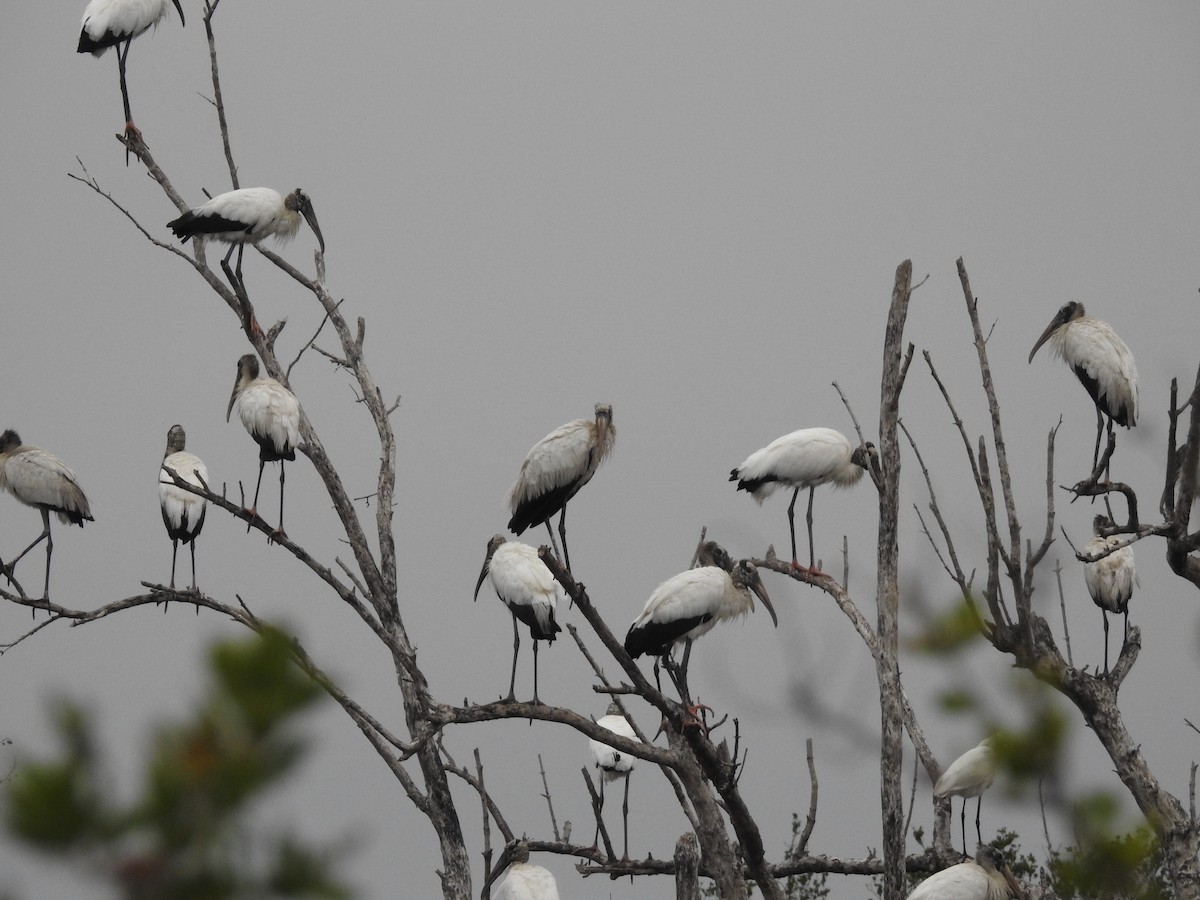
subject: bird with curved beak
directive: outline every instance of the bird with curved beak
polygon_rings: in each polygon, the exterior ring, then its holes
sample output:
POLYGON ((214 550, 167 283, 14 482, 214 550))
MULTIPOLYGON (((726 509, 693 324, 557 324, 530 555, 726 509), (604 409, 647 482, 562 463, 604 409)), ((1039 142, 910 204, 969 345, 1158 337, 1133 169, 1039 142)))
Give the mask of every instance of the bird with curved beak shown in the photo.
POLYGON ((1007 864, 1000 850, 990 845, 981 844, 978 848, 974 861, 966 861, 939 871, 923 881, 909 894, 907 900, 1006 900, 1010 897, 1027 900, 1027 895, 1007 864))

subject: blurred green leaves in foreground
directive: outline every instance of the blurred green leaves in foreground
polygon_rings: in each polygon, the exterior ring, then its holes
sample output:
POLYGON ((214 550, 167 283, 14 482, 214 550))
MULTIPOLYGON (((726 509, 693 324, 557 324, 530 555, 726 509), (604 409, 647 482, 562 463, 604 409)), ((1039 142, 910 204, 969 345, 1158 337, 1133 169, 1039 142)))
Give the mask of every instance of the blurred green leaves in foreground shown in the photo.
POLYGON ((146 767, 141 797, 126 806, 112 797, 93 735, 90 713, 67 703, 56 712, 61 749, 53 760, 21 760, 7 786, 4 811, 8 833, 38 850, 84 868, 92 876, 111 885, 115 895, 140 900, 241 900, 245 898, 349 898, 351 893, 334 874, 335 851, 307 846, 295 835, 265 837, 248 823, 255 801, 293 769, 303 754, 303 742, 295 733, 295 717, 322 696, 321 689, 292 663, 287 635, 269 628, 251 638, 217 644, 209 657, 212 683, 193 716, 164 726, 155 735, 146 767))

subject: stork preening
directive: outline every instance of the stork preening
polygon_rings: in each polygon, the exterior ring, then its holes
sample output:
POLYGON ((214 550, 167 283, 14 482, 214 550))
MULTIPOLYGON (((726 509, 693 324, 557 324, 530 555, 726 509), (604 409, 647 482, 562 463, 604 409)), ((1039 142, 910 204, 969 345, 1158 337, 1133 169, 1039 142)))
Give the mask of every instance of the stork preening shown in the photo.
POLYGON ((200 458, 186 451, 186 435, 183 427, 177 424, 169 429, 164 457, 159 469, 159 498, 163 522, 173 545, 170 587, 174 591, 177 549, 181 541, 190 548, 192 569, 191 592, 197 592, 195 568, 195 540, 203 528, 206 514, 207 502, 205 498, 185 490, 175 483, 174 476, 198 488, 206 488, 208 484, 208 471, 200 458))
MULTIPOLYGON (((109 47, 116 47, 120 84, 124 108, 127 134, 141 134, 133 122, 126 82, 126 63, 132 40, 160 22, 169 12, 169 0, 91 0, 84 12, 77 49, 78 53, 91 53, 96 57, 102 56, 109 47)), ((179 13, 181 25, 185 25, 184 15, 179 0, 171 0, 179 13)))
POLYGON ((257 515, 257 504, 263 471, 267 462, 280 462, 280 499, 279 524, 275 533, 281 536, 285 535, 283 521, 285 461, 295 461, 295 451, 300 442, 300 407, 295 395, 276 379, 260 374, 258 359, 252 354, 246 354, 239 359, 235 384, 227 408, 227 423, 236 402, 241 422, 258 445, 260 463, 253 504, 247 511, 252 517, 257 515))
POLYGON ((1104 659, 1104 672, 1108 674, 1109 612, 1123 614, 1125 627, 1122 648, 1128 637, 1128 606, 1136 580, 1133 546, 1129 545, 1121 546, 1122 539, 1116 535, 1101 537, 1101 529, 1112 526, 1112 522, 1105 516, 1099 515, 1094 518, 1094 535, 1084 547, 1085 554, 1092 555, 1108 552, 1105 556, 1085 564, 1084 577, 1089 594, 1096 605, 1102 610, 1105 642, 1104 659))
POLYGON ((495 534, 487 544, 487 554, 474 590, 475 601, 485 578, 489 577, 497 595, 507 606, 513 618, 513 659, 508 702, 515 699, 515 677, 519 647, 518 621, 528 626, 533 643, 534 669, 534 686, 533 703, 539 704, 537 685, 539 641, 553 642, 561 629, 555 619, 558 599, 565 599, 565 593, 538 555, 537 549, 523 543, 507 541, 503 534, 495 534))
POLYGON ((1136 423, 1138 412, 1138 375, 1133 356, 1126 344, 1106 322, 1087 316, 1082 302, 1072 301, 1062 306, 1033 347, 1028 358, 1030 363, 1040 347, 1049 341, 1053 352, 1070 366, 1094 402, 1097 412, 1097 434, 1092 468, 1098 463, 1100 443, 1107 417, 1108 430, 1111 436, 1113 423, 1132 428, 1136 423))
POLYGON ((658 585, 630 627, 624 642, 624 649, 635 659, 643 654, 658 656, 667 661, 673 647, 684 646, 677 687, 686 695, 686 672, 692 642, 708 632, 720 622, 742 616, 754 610, 753 594, 760 598, 777 628, 778 619, 755 566, 749 560, 741 560, 728 571, 722 565, 730 561, 724 550, 711 541, 702 546, 699 560, 702 565, 675 575, 658 585))
POLYGON ((205 237, 228 243, 230 247, 222 262, 226 269, 235 249, 238 253, 235 276, 238 283, 242 283, 241 265, 245 243, 258 244, 265 238, 273 236, 282 244, 297 235, 302 217, 307 222, 317 237, 321 253, 325 251, 323 237, 310 199, 299 187, 285 197, 269 187, 245 188, 222 193, 166 224, 183 243, 194 237, 205 237))
POLYGON ((963 862, 937 872, 919 884, 908 896, 907 900, 1006 900, 1010 897, 1026 900, 1027 896, 997 848, 981 844, 978 848, 974 861, 963 862))
MULTIPOLYGON (((635 757, 595 739, 589 739, 589 747, 594 765, 601 773, 599 788, 600 816, 603 811, 605 784, 620 778, 624 780, 623 821, 623 859, 628 859, 628 806, 630 774, 635 764, 635 757)), ((620 705, 614 702, 609 704, 606 715, 597 720, 596 724, 616 734, 631 740, 639 740, 632 726, 622 714, 620 705)), ((598 842, 600 824, 598 819, 593 846, 598 842)))
POLYGON ((933 792, 935 798, 961 796, 963 800, 960 819, 963 843, 963 852, 966 856, 965 815, 967 799, 973 797, 978 798, 976 817, 977 840, 982 843, 980 828, 980 812, 982 795, 992 784, 995 776, 996 766, 994 747, 994 737, 989 737, 954 760, 939 778, 934 787, 933 792))
POLYGON ((792 487, 795 491, 788 509, 793 569, 820 575, 815 559, 812 525, 813 496, 816 486, 831 483, 838 487, 848 487, 857 483, 878 452, 870 441, 855 449, 847 437, 832 428, 817 427, 797 430, 781 437, 753 453, 739 466, 731 471, 729 480, 738 482, 737 490, 749 491, 759 505, 780 486, 792 487), (811 562, 807 568, 798 564, 794 519, 794 508, 799 493, 802 488, 809 488, 809 499, 806 518, 811 562))
POLYGON ((611 451, 615 442, 616 430, 612 422, 612 408, 609 404, 596 403, 594 420, 579 419, 560 426, 536 443, 526 455, 516 482, 509 492, 508 503, 511 515, 507 528, 518 536, 530 527, 545 523, 553 545, 554 535, 549 521, 555 513, 560 513, 559 532, 562 542, 562 558, 569 571, 570 563, 565 533, 565 511, 567 503, 588 482, 611 451))
POLYGON ((46 561, 43 599, 48 600, 51 559, 53 546, 49 516, 53 511, 62 523, 83 526, 84 522, 93 520, 88 500, 70 468, 60 459, 49 451, 22 443, 16 431, 10 429, 0 434, 0 488, 7 490, 22 503, 40 510, 43 527, 41 534, 6 566, 0 564, 0 568, 11 580, 17 563, 41 541, 46 540, 46 561))
POLYGON ((559 900, 556 882, 552 873, 543 867, 529 863, 530 854, 528 844, 524 841, 520 841, 514 853, 514 861, 508 868, 506 878, 501 884, 496 895, 496 900, 559 900))

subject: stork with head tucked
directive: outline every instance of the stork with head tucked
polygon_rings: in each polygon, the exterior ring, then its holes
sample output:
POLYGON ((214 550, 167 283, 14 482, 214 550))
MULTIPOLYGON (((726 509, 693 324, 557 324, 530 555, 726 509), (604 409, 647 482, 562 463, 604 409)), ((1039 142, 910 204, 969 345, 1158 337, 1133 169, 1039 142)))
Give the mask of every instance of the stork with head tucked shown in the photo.
POLYGON ((1109 612, 1122 614, 1124 618, 1126 641, 1128 637, 1128 606, 1136 580, 1133 546, 1129 545, 1122 546, 1122 539, 1116 535, 1101 537, 1101 530, 1114 524, 1105 515, 1097 515, 1094 520, 1094 535, 1084 547, 1084 552, 1089 555, 1108 553, 1100 558, 1085 564, 1084 571, 1085 582, 1090 596, 1096 605, 1102 610, 1105 640, 1104 671, 1108 674, 1108 662, 1109 612))
POLYGON ((267 462, 280 462, 280 502, 279 525, 275 533, 284 536, 283 515, 285 473, 284 461, 295 461, 295 451, 300 443, 300 407, 295 395, 276 379, 260 374, 258 359, 252 354, 246 354, 239 359, 235 384, 227 409, 227 423, 236 402, 242 424, 259 446, 260 465, 253 504, 248 511, 252 517, 257 515, 257 504, 263 471, 267 462))
POLYGON ((528 843, 522 839, 510 855, 514 862, 508 867, 506 878, 501 884, 496 895, 496 900, 559 900, 556 882, 552 873, 545 868, 529 862, 530 854, 528 843))
POLYGON ((702 546, 699 558, 700 566, 680 573, 661 583, 652 593, 641 612, 631 625, 624 642, 624 649, 635 659, 645 653, 668 659, 673 647, 684 646, 679 689, 685 694, 687 664, 692 642, 707 633, 720 622, 742 616, 754 610, 753 594, 760 598, 777 628, 778 619, 755 566, 748 560, 741 560, 729 571, 722 565, 729 562, 728 554, 713 541, 702 546))
POLYGON ((968 861, 943 869, 921 882, 908 896, 907 900, 1006 900, 1010 897, 1027 900, 1027 896, 997 848, 981 844, 978 848, 974 861, 968 861))
MULTIPOLYGON (((611 746, 595 739, 589 739, 589 747, 595 768, 601 770, 600 787, 600 809, 602 814, 604 802, 604 789, 606 782, 624 778, 624 796, 623 807, 624 839, 622 859, 628 859, 628 803, 630 774, 635 764, 635 758, 629 754, 617 750, 611 746)), ((620 705, 615 702, 609 704, 606 715, 597 720, 596 724, 614 733, 631 740, 638 740, 634 729, 622 713, 620 705)), ((600 824, 598 820, 593 846, 598 842, 600 824)))
POLYGON ((508 701, 515 700, 515 676, 519 647, 518 620, 529 628, 533 643, 534 665, 534 704, 540 704, 537 688, 537 661, 539 641, 553 642, 561 629, 555 619, 557 604, 560 598, 565 598, 565 593, 538 555, 537 549, 523 543, 507 541, 504 535, 496 534, 489 540, 485 560, 475 587, 474 598, 477 602, 479 589, 489 575, 497 595, 509 609, 513 619, 513 660, 508 701))
POLYGON ((978 797, 976 820, 977 840, 982 842, 980 830, 980 812, 982 795, 992 784, 995 776, 996 766, 994 747, 994 737, 988 737, 953 761, 936 782, 933 792, 935 798, 961 796, 963 801, 960 819, 961 824, 964 856, 966 852, 965 825, 965 813, 967 798, 978 797))
POLYGON ((1094 402, 1097 412, 1097 435, 1094 456, 1094 467, 1099 457, 1099 446, 1104 427, 1104 416, 1108 417, 1108 431, 1112 433, 1113 423, 1132 428, 1136 423, 1138 412, 1138 375, 1133 356, 1126 344, 1106 322, 1087 316, 1082 302, 1072 301, 1062 306, 1032 348, 1028 359, 1030 363, 1040 347, 1048 341, 1054 353, 1069 365, 1094 402))
POLYGON ((781 437, 753 453, 739 466, 731 471, 729 480, 738 482, 737 489, 750 492, 759 505, 781 485, 795 489, 788 509, 793 569, 821 574, 816 564, 812 528, 813 495, 816 487, 830 482, 839 487, 848 487, 857 483, 878 452, 870 441, 856 449, 842 433, 830 428, 817 427, 797 430, 781 437), (799 492, 803 488, 809 488, 809 499, 806 519, 809 537, 810 565, 806 568, 799 565, 797 556, 794 519, 794 508, 799 492))
POLYGON ((185 490, 174 483, 176 477, 198 488, 207 488, 208 476, 205 464, 195 455, 186 451, 186 435, 182 426, 176 424, 169 429, 165 454, 159 470, 159 498, 163 522, 173 546, 170 588, 174 591, 177 548, 181 541, 190 547, 192 570, 191 592, 197 592, 195 569, 195 540, 203 528, 206 514, 207 502, 203 497, 185 490))
POLYGON ((612 422, 612 406, 598 402, 595 406, 595 421, 584 419, 575 420, 557 428, 534 445, 526 456, 516 482, 509 492, 508 503, 511 515, 508 527, 514 534, 520 535, 529 527, 545 523, 553 544, 554 535, 549 522, 555 513, 560 513, 559 528, 565 565, 570 569, 565 533, 565 511, 567 503, 588 482, 611 451, 615 442, 616 430, 612 422))
MULTIPOLYGON (((132 40, 160 22, 169 12, 169 0, 91 0, 85 9, 77 49, 78 53, 91 53, 96 57, 102 56, 110 46, 116 48, 127 133, 140 134, 132 120, 126 81, 126 62, 132 40)), ((183 11, 179 0, 170 0, 180 14, 181 26, 185 24, 183 11)))
POLYGON ((0 434, 0 489, 5 489, 22 503, 40 510, 43 526, 42 533, 10 563, 0 568, 11 579, 16 563, 42 540, 46 540, 46 564, 43 599, 48 600, 51 559, 53 546, 49 515, 54 512, 62 523, 83 526, 85 521, 93 521, 88 500, 70 468, 60 459, 49 451, 22 443, 18 433, 10 429, 0 434))

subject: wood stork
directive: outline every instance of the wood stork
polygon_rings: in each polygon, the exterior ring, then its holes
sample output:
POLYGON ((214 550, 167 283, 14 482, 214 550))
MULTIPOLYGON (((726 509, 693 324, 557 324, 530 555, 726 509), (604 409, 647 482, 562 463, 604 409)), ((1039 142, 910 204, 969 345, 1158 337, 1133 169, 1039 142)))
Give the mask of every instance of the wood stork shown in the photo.
POLYGON ((326 249, 310 198, 299 187, 285 197, 269 187, 239 189, 220 194, 200 206, 191 209, 167 224, 183 243, 194 237, 207 237, 231 244, 223 262, 227 266, 235 248, 238 252, 236 273, 240 282, 242 255, 246 243, 257 244, 272 235, 281 243, 292 239, 298 231, 303 216, 317 237, 321 253, 326 249))
POLYGON ((252 516, 257 516, 257 503, 264 467, 267 462, 280 462, 280 507, 279 524, 275 534, 284 535, 283 514, 285 473, 284 461, 295 461, 295 451, 300 442, 300 407, 295 395, 276 379, 261 374, 258 359, 252 354, 247 354, 238 359, 237 376, 227 409, 227 423, 236 401, 242 424, 259 446, 260 465, 253 504, 248 511, 252 516))
POLYGON ((536 443, 527 454, 515 483, 509 492, 508 503, 511 515, 507 528, 518 536, 530 527, 545 523, 553 544, 554 536, 549 521, 555 513, 560 513, 559 528, 565 565, 570 569, 565 533, 565 511, 567 503, 588 482, 611 451, 615 442, 616 430, 612 422, 612 406, 597 402, 594 421, 579 419, 562 425, 536 443))
POLYGON ((1028 359, 1030 363, 1040 347, 1048 341, 1054 353, 1069 365, 1094 402, 1097 410, 1097 434, 1094 465, 1098 459, 1100 442, 1106 415, 1110 434, 1114 423, 1131 428, 1136 424, 1138 412, 1138 376, 1134 358, 1128 347, 1108 323, 1085 315, 1083 303, 1072 301, 1062 306, 1032 348, 1028 359))
POLYGON ((40 510, 43 526, 42 533, 7 566, 0 567, 11 580, 17 563, 42 540, 46 540, 46 564, 43 599, 48 600, 51 558, 53 545, 49 515, 55 512, 62 523, 83 526, 85 521, 93 521, 89 503, 73 472, 61 459, 44 449, 24 444, 15 430, 10 429, 0 434, 0 487, 8 491, 22 503, 40 510))
POLYGON ((961 823, 964 855, 966 854, 965 815, 967 798, 978 797, 976 818, 977 838, 982 844, 980 829, 980 811, 982 795, 992 784, 995 776, 996 766, 994 747, 994 737, 988 737, 953 761, 936 782, 933 791, 934 798, 961 796, 963 801, 960 819, 961 823))
POLYGON ((202 530, 206 514, 207 502, 203 497, 187 491, 176 485, 173 475, 196 487, 208 487, 208 471, 199 457, 186 451, 186 435, 182 426, 176 424, 169 429, 164 457, 159 470, 159 498, 163 522, 173 546, 170 588, 174 590, 177 549, 181 541, 190 547, 192 567, 191 592, 197 592, 195 569, 195 539, 202 530))
POLYGON ((1101 529, 1112 526, 1112 521, 1103 515, 1097 515, 1094 520, 1094 535, 1084 547, 1084 552, 1093 555, 1110 551, 1106 556, 1085 564, 1084 576, 1087 589, 1094 603, 1102 610, 1105 641, 1104 663, 1106 675, 1108 670, 1109 612, 1123 614, 1125 627, 1125 640, 1128 636, 1128 606, 1136 580, 1133 549, 1132 545, 1120 546, 1121 538, 1117 536, 1101 537, 1101 529))
POLYGON ((989 845, 979 845, 974 861, 966 861, 944 869, 921 882, 908 896, 908 900, 1007 900, 1010 896, 1024 900, 1028 897, 1008 866, 999 850, 989 845))
POLYGON ((816 566, 812 531, 812 512, 815 487, 827 483, 840 487, 848 487, 857 483, 878 452, 870 441, 855 449, 847 437, 832 428, 817 427, 797 430, 781 437, 753 453, 739 466, 731 471, 729 480, 738 482, 737 490, 749 491, 759 504, 781 485, 794 488, 793 496, 788 509, 793 569, 816 574, 821 570, 816 566), (806 519, 809 537, 810 565, 806 568, 799 565, 797 557, 794 518, 794 507, 801 488, 809 488, 809 500, 806 519))
POLYGON ((513 618, 513 660, 508 701, 514 701, 515 674, 519 649, 518 620, 528 627, 533 641, 534 665, 534 704, 540 704, 537 688, 537 658, 539 641, 553 642, 561 629, 555 619, 557 603, 565 594, 539 556, 536 548, 520 542, 510 542, 501 534, 495 534, 488 543, 485 560, 475 587, 474 597, 476 601, 483 582, 489 575, 497 595, 509 609, 513 618))
MULTIPOLYGON (((78 53, 90 53, 97 57, 102 56, 110 46, 116 48, 127 133, 140 134, 133 122, 126 83, 126 62, 132 40, 160 22, 169 12, 168 0, 91 0, 85 9, 77 49, 78 53)), ((179 0, 171 0, 179 13, 181 25, 185 25, 184 15, 179 0)))
POLYGON ((509 866, 505 880, 501 884, 496 896, 497 900, 559 900, 556 882, 551 872, 543 867, 529 863, 529 847, 525 841, 520 841, 515 852, 515 861, 509 866))
MULTIPOLYGON (((630 774, 635 764, 635 757, 617 750, 609 745, 595 739, 589 739, 589 747, 595 767, 601 771, 600 784, 600 809, 602 814, 604 803, 604 791, 605 783, 620 778, 624 779, 623 822, 624 843, 623 859, 628 859, 628 803, 630 774)), ((609 704, 605 715, 596 721, 598 725, 614 733, 631 740, 639 740, 632 726, 622 713, 620 705, 614 702, 609 704)), ((599 835, 599 821, 593 844, 597 843, 599 835)))
POLYGON ((728 572, 719 562, 723 550, 713 542, 707 542, 701 550, 700 558, 701 566, 681 572, 658 585, 630 627, 624 642, 625 649, 633 659, 645 654, 667 657, 674 646, 685 646, 684 669, 692 641, 707 633, 719 622, 741 616, 754 610, 753 593, 761 599, 777 628, 777 617, 754 564, 742 559, 728 572))

